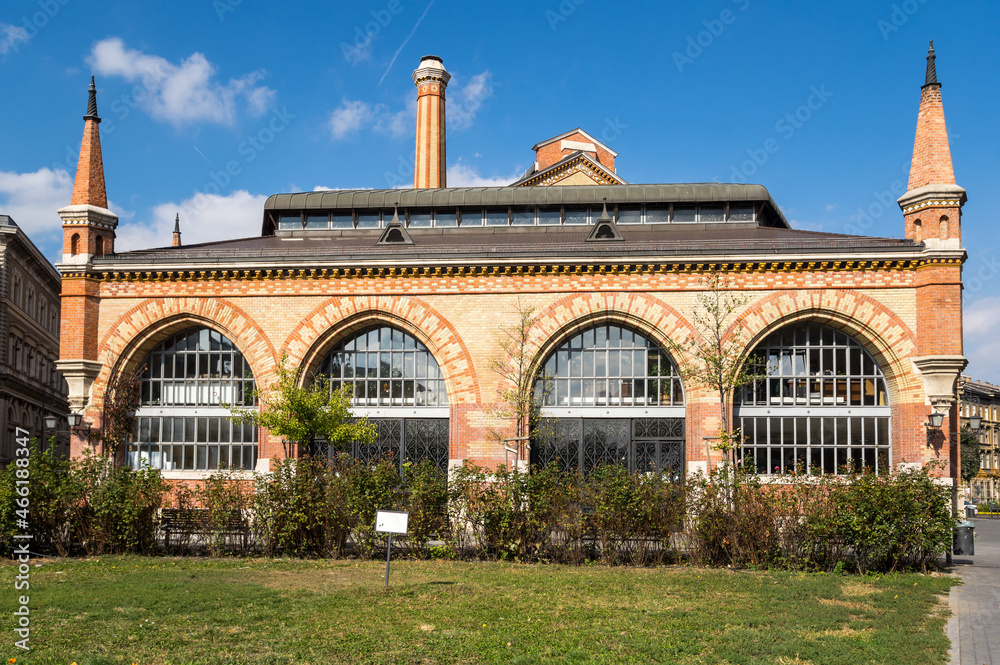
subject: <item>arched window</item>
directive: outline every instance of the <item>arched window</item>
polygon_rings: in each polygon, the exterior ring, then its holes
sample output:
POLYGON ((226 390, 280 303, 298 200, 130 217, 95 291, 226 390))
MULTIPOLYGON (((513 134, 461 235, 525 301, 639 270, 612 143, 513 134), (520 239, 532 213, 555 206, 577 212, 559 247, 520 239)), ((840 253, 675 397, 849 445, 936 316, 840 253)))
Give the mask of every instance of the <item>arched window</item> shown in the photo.
POLYGON ((595 466, 608 463, 626 464, 630 469, 648 471, 670 468, 676 475, 683 471, 684 399, 681 382, 676 367, 664 350, 641 333, 616 325, 599 325, 584 331, 567 340, 546 359, 534 390, 543 415, 533 430, 532 462, 542 465, 556 463, 566 470, 589 470, 595 466))
POLYGON ((71 236, 70 245, 70 251, 71 255, 75 256, 79 254, 80 235, 75 233, 71 236))
MULTIPOLYGON (((447 470, 449 447, 448 399, 444 381, 438 363, 423 343, 403 330, 383 325, 365 329, 339 342, 322 361, 318 373, 329 376, 333 387, 350 386, 354 396, 354 414, 367 417, 378 427, 378 438, 370 445, 355 443, 351 452, 358 458, 369 460, 389 454, 401 462, 429 459, 442 470, 447 470)), ((331 452, 317 449, 314 453, 331 452)))
POLYGON ((221 405, 253 406, 254 379, 250 366, 232 341, 220 333, 207 327, 192 327, 171 336, 158 345, 145 359, 140 380, 140 403, 137 412, 134 442, 129 445, 128 462, 134 468, 149 466, 167 471, 233 469, 251 470, 255 468, 257 456, 257 429, 248 423, 232 422, 228 409, 221 405))
POLYGON ((885 474, 890 470, 890 411, 883 373, 871 355, 853 338, 829 326, 809 322, 790 325, 771 334, 751 353, 761 361, 766 378, 743 390, 736 407, 744 442, 739 454, 744 463, 754 465, 760 474, 819 471, 827 473, 866 469, 885 474))
POLYGON ((20 275, 15 271, 13 281, 13 301, 16 306, 20 307, 22 306, 21 299, 22 288, 20 275))

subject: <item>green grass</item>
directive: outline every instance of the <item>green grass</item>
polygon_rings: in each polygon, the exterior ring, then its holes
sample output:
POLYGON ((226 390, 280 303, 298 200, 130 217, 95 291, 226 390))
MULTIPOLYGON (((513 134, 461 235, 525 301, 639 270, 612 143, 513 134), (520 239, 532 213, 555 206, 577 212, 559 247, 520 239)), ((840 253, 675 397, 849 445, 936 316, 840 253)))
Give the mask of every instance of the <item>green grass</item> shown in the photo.
POLYGON ((948 609, 942 600, 955 580, 945 576, 900 575, 863 577, 669 567, 652 569, 553 566, 441 561, 394 561, 389 591, 383 589, 384 563, 369 561, 326 561, 106 557, 83 560, 51 560, 31 569, 31 653, 13 648, 12 614, 18 591, 14 591, 15 565, 0 565, 0 610, 4 617, 2 653, 22 664, 51 663, 89 665, 128 663, 437 663, 938 663, 946 661, 948 642, 942 630, 948 609))

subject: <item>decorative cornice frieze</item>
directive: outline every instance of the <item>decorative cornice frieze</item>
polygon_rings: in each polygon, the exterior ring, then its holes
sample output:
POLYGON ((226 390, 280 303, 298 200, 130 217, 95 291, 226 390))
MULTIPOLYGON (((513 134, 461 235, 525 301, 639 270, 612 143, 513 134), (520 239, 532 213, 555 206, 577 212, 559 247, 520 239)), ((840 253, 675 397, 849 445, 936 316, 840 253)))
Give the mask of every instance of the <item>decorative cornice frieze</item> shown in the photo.
POLYGON ((961 266, 965 257, 953 253, 949 255, 918 258, 875 260, 774 260, 722 262, 716 261, 639 262, 627 261, 585 263, 578 261, 545 263, 535 262, 508 264, 492 262, 474 265, 400 266, 366 266, 224 269, 109 269, 100 265, 90 270, 80 269, 69 270, 63 274, 63 279, 95 279, 107 283, 272 281, 278 280, 381 279, 410 278, 540 276, 558 277, 563 276, 696 274, 719 272, 738 274, 784 273, 837 273, 883 271, 904 272, 931 266, 961 266))

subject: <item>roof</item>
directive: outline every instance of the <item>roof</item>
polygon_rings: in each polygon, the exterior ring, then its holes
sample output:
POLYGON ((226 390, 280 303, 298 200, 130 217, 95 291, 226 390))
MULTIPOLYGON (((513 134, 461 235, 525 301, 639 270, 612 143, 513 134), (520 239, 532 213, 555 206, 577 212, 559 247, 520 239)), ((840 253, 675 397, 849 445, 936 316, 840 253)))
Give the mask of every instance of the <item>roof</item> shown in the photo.
POLYGON ((347 210, 372 208, 389 209, 398 203, 401 208, 425 207, 534 205, 545 206, 583 204, 600 204, 606 198, 608 204, 750 202, 765 202, 784 227, 789 228, 788 223, 764 186, 745 184, 698 183, 690 184, 587 185, 545 187, 475 187, 430 189, 330 190, 317 192, 273 194, 264 203, 264 228, 266 233, 269 211, 347 210))
POLYGON ((384 229, 329 231, 318 234, 303 233, 292 237, 266 236, 193 245, 134 251, 93 260, 96 271, 104 266, 131 270, 140 265, 173 266, 189 263, 217 266, 236 264, 267 264, 274 267, 309 265, 415 265, 447 262, 544 263, 563 261, 602 263, 613 260, 647 263, 689 257, 718 260, 791 254, 825 256, 840 262, 851 255, 865 257, 923 249, 911 240, 854 236, 758 226, 752 223, 702 224, 617 225, 623 240, 595 243, 586 240, 594 226, 588 225, 566 227, 479 227, 440 229, 408 229, 413 244, 377 244, 384 229))
POLYGON ((513 187, 519 186, 520 183, 544 177, 546 174, 551 173, 576 160, 585 161, 594 169, 602 173, 605 177, 618 182, 623 185, 627 184, 622 178, 585 152, 583 151, 575 151, 556 162, 543 169, 535 171, 534 165, 519 179, 510 185, 513 187))
POLYGON ((531 150, 536 151, 540 148, 555 142, 566 138, 575 134, 580 134, 588 139, 597 146, 599 146, 614 157, 618 157, 618 153, 611 149, 603 143, 599 141, 580 128, 570 130, 559 135, 542 141, 533 146, 531 150))

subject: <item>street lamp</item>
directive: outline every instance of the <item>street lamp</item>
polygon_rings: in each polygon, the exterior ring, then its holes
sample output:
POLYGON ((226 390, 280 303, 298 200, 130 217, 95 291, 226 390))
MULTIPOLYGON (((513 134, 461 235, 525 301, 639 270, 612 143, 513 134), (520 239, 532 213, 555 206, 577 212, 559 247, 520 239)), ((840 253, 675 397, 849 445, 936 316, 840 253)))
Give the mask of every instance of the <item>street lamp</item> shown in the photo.
POLYGON ((928 422, 926 423, 926 427, 935 429, 939 429, 943 426, 944 414, 934 411, 928 415, 928 422))

